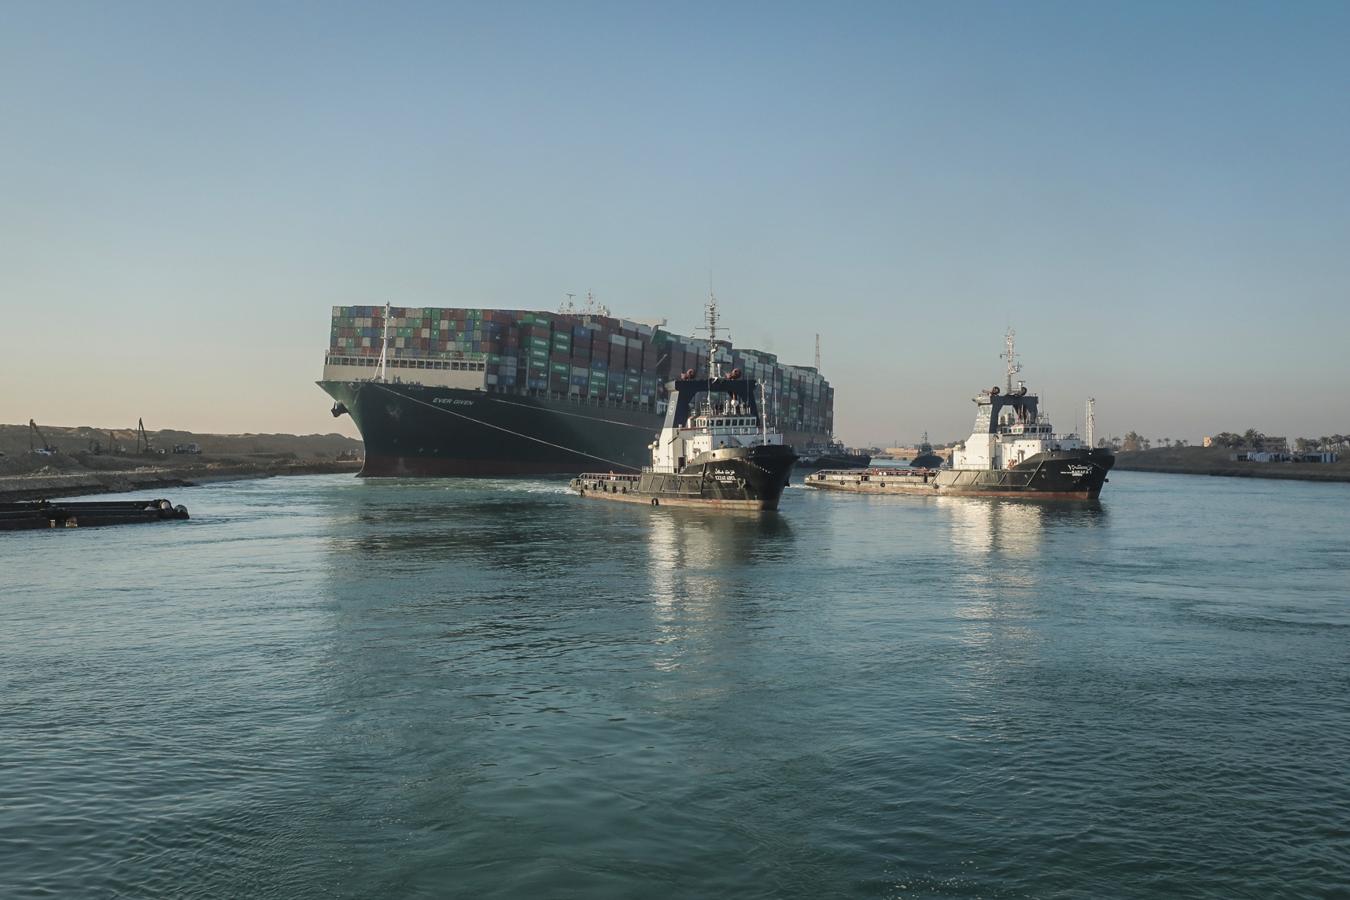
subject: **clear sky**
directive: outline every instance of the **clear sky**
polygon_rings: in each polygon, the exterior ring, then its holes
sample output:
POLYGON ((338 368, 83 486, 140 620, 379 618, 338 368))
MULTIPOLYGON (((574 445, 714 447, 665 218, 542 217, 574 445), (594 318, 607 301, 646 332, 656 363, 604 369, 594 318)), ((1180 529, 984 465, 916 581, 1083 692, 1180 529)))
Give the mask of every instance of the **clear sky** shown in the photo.
POLYGON ((819 332, 840 436, 852 443, 966 436, 974 391, 1000 381, 1003 330, 1016 327, 1027 379, 1065 429, 1096 396, 1099 432, 1192 438, 1223 429, 1314 436, 1350 428, 1350 3, 670 3, 0 2, 0 421, 187 428, 205 431, 334 431, 328 398, 317 388, 331 305, 380 303, 556 309, 566 293, 592 291, 618 314, 694 328, 711 277, 735 342, 810 365, 819 332))

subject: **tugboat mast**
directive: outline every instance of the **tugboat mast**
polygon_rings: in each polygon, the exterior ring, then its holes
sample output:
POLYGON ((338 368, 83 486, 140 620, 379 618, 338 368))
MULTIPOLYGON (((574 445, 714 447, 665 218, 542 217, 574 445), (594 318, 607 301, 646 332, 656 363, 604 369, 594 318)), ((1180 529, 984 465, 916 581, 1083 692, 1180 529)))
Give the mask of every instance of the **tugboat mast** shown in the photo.
POLYGON ((1006 393, 1011 394, 1013 390, 1013 380, 1015 375, 1021 371, 1022 367, 1020 363, 1016 361, 1015 346, 1015 332, 1013 328, 1009 327, 1005 335, 1006 351, 1002 355, 1007 361, 1007 376, 1006 393))
POLYGON ((761 441, 762 445, 768 446, 767 433, 767 418, 766 391, 764 382, 760 381, 759 386, 761 395, 760 400, 761 441))
POLYGON ((705 327, 708 332, 709 360, 709 380, 717 379, 719 375, 716 357, 717 351, 716 339, 717 335, 717 326, 719 315, 715 296, 710 289, 709 299, 705 307, 705 317, 706 323, 705 327))

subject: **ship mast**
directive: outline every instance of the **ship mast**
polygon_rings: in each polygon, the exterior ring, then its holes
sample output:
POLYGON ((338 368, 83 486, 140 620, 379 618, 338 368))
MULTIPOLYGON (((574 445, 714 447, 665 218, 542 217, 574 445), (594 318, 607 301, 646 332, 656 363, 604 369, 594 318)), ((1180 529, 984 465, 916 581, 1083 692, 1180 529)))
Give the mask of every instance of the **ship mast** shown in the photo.
POLYGON ((1011 394, 1013 389, 1013 380, 1015 375, 1021 371, 1022 367, 1020 363, 1016 361, 1015 346, 1015 331, 1010 326, 1005 335, 1006 350, 1004 354, 1000 354, 1007 360, 1007 376, 1006 393, 1011 394))
POLYGON ((1095 446, 1094 441, 1094 437, 1095 417, 1094 412, 1095 398, 1088 398, 1086 405, 1086 440, 1088 448, 1091 449, 1095 446))
POLYGON ((760 412, 762 436, 761 444, 767 446, 767 415, 766 392, 765 385, 762 380, 759 385, 761 395, 760 402, 760 412))
POLYGON ((391 311, 391 306, 388 301, 385 308, 383 324, 383 332, 380 355, 378 365, 379 381, 387 383, 387 357, 390 315, 391 311))
POLYGON ((717 326, 719 315, 715 296, 710 290, 709 299, 705 307, 705 317, 706 323, 705 327, 708 332, 709 362, 709 379, 713 380, 719 377, 719 373, 716 359, 717 349, 716 339, 717 335, 717 326))

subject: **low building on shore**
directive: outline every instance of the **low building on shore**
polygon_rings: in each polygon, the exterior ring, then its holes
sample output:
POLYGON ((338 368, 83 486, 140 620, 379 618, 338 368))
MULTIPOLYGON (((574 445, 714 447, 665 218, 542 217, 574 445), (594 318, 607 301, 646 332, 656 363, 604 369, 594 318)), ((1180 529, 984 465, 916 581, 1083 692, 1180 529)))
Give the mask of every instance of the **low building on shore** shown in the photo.
POLYGON ((1295 453, 1280 451, 1251 450, 1231 453, 1229 457, 1231 461, 1263 463, 1278 462, 1321 463, 1328 464, 1337 462, 1339 458, 1338 453, 1331 451, 1314 451, 1295 453))

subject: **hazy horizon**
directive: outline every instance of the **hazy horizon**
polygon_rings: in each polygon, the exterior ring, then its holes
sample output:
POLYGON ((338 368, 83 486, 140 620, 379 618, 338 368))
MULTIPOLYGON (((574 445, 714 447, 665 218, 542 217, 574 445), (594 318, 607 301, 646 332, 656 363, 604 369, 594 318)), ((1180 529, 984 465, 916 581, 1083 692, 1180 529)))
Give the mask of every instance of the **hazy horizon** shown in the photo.
POLYGON ((409 3, 369 6, 11 3, 0 39, 0 189, 0 297, 8 342, 0 368, 0 423, 165 428, 227 433, 356 433, 318 387, 331 305, 378 304, 549 309, 590 290, 619 317, 668 320, 672 331, 693 333, 711 280, 734 342, 810 366, 819 332, 823 373, 836 389, 836 432, 851 445, 965 438, 975 391, 1003 381, 1003 331, 1015 327, 1026 379, 1061 430, 1081 423, 1085 398, 1097 398, 1097 434, 1184 438, 1251 428, 1292 437, 1350 431, 1345 334, 1350 333, 1350 55, 1350 8, 1343 4, 875 5, 769 7, 409 3))

